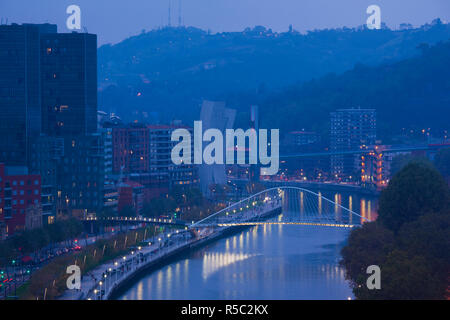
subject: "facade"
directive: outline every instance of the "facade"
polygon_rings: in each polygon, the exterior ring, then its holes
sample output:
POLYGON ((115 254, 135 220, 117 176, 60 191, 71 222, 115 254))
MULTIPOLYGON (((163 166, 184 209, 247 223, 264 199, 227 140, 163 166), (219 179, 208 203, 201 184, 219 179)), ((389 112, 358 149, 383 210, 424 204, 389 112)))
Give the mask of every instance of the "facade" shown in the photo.
MULTIPOLYGON (((356 151, 369 145, 374 145, 376 141, 376 111, 372 109, 340 109, 331 113, 330 142, 330 152, 341 153, 349 151, 356 151)), ((339 154, 331 156, 331 174, 336 179, 351 179, 360 172, 359 162, 359 156, 352 154, 339 154)))
POLYGON ((29 149, 32 138, 41 134, 41 101, 40 56, 40 50, 41 38, 44 34, 57 32, 57 26, 48 24, 38 25, 25 24, 21 25, 13 24, 11 25, 0 25, 0 72, 0 162, 13 166, 26 166, 29 158, 29 149))
POLYGON ((84 33, 50 33, 42 35, 40 48, 41 64, 40 74, 41 78, 42 102, 42 132, 50 136, 73 136, 94 133, 97 129, 97 39, 96 35, 84 33))
POLYGON ((25 229, 27 230, 31 230, 39 228, 42 228, 43 224, 42 213, 42 208, 38 205, 35 205, 27 207, 26 211, 25 222, 25 229))
POLYGON ((103 151, 102 138, 97 135, 97 44, 96 35, 75 32, 64 34, 57 33, 57 26, 48 24, 36 25, 25 24, 19 25, 0 25, 0 47, 7 50, 0 50, 0 114, 0 162, 4 162, 7 166, 27 166, 31 173, 42 176, 42 215, 44 224, 53 222, 55 213, 67 212, 71 209, 80 210, 98 210, 103 202, 104 164, 97 163, 106 161, 103 151), (97 173, 103 174, 99 180, 97 173))
POLYGON ((40 174, 42 186, 42 215, 44 224, 49 224, 53 223, 56 213, 55 199, 57 194, 57 175, 58 163, 64 154, 64 138, 50 137, 42 135, 33 141, 31 152, 31 160, 29 164, 30 173, 40 174))
POLYGON ((150 143, 149 138, 149 129, 144 125, 132 125, 128 126, 116 127, 112 129, 113 155, 113 172, 118 173, 123 173, 127 174, 132 173, 144 173, 149 172, 150 155, 149 150, 150 143))
POLYGON ((64 138, 64 155, 58 160, 57 169, 56 184, 57 194, 56 198, 57 214, 71 214, 81 216, 94 212, 99 212, 103 209, 104 197, 105 171, 105 158, 103 137, 101 133, 97 133, 83 136, 67 137, 64 138))
POLYGON ((183 163, 179 165, 175 165, 172 161, 171 156, 171 151, 178 142, 171 141, 171 136, 173 131, 179 128, 187 129, 192 135, 193 129, 189 127, 178 125, 153 125, 148 126, 150 134, 150 155, 149 172, 155 181, 162 185, 167 184, 169 189, 176 185, 189 186, 194 186, 198 184, 198 177, 196 165, 183 163))
POLYGON ((9 236, 18 231, 24 230, 26 225, 26 220, 27 210, 32 207, 41 212, 41 179, 39 175, 28 174, 28 170, 27 167, 8 167, 1 163, 0 164, 0 209, 1 213, 0 218, 4 223, 5 227, 5 233, 9 236))
MULTIPOLYGON (((233 126, 237 110, 226 108, 225 102, 203 101, 200 118, 203 126, 203 131, 213 128, 219 129, 224 134, 226 129, 231 129, 233 126)), ((203 194, 209 196, 210 194, 210 186, 217 184, 224 185, 227 183, 226 172, 226 165, 216 164, 209 165, 201 164, 199 170, 199 175, 201 190, 203 194)))
POLYGON ((389 145, 376 145, 374 146, 369 146, 369 152, 361 155, 361 183, 371 184, 375 186, 379 189, 385 188, 388 184, 392 176, 392 170, 391 168, 393 159, 398 156, 404 155, 411 154, 411 152, 397 152, 393 153, 391 152, 387 153, 384 151, 393 147, 389 145))
POLYGON ((113 147, 113 130, 110 128, 105 128, 103 129, 99 129, 99 130, 102 135, 103 142, 104 148, 104 152, 105 180, 109 179, 113 172, 113 152, 114 154, 113 147))
POLYGON ((113 214, 113 215, 117 213, 118 211, 118 204, 119 194, 118 189, 114 183, 110 182, 111 183, 105 183, 104 188, 104 190, 103 211, 107 213, 108 215, 113 214))

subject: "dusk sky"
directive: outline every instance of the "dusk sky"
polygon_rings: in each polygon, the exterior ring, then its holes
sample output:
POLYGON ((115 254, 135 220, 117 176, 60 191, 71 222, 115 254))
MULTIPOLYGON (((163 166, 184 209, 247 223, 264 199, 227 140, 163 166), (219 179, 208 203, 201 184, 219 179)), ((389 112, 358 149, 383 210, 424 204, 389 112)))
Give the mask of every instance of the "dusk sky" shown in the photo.
MULTIPOLYGON (((364 24, 367 18, 366 9, 369 5, 375 4, 381 7, 382 21, 392 28, 397 28, 400 23, 407 22, 417 27, 438 17, 445 21, 450 21, 450 0, 445 0, 181 0, 183 25, 193 26, 214 32, 231 31, 239 31, 259 24, 278 32, 286 31, 291 23, 296 30, 303 32, 307 30, 340 27, 352 27, 364 24)), ((80 6, 82 11, 82 26, 87 28, 89 32, 98 34, 99 45, 107 43, 116 43, 130 36, 140 33, 142 29, 150 30, 168 24, 169 0, 130 0, 124 1, 108 0, 0 0, 0 16, 4 22, 7 17, 9 23, 41 23, 46 22, 58 24, 59 32, 68 32, 65 22, 67 18, 66 9, 68 5, 75 4, 80 6)), ((178 25, 179 0, 171 0, 172 25, 178 25)))

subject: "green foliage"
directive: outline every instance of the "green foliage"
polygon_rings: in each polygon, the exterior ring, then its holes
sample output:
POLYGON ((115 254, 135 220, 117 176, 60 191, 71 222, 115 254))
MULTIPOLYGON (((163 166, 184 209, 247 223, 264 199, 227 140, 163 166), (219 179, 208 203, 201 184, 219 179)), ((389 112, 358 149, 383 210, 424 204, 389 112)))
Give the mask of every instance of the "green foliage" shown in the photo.
POLYGON ((379 202, 378 218, 382 224, 396 233, 404 223, 412 221, 427 213, 438 213, 448 208, 450 201, 449 190, 447 184, 437 170, 430 165, 422 162, 412 162, 407 165, 391 179, 387 188, 381 194, 379 202))
POLYGON ((175 212, 177 208, 183 211, 195 207, 202 206, 204 202, 203 196, 201 192, 198 188, 189 188, 181 186, 174 186, 169 194, 165 197, 160 197, 152 199, 150 202, 144 204, 143 215, 149 217, 158 217, 162 215, 171 214, 175 212))
POLYGON ((144 204, 143 215, 149 217, 158 217, 165 214, 174 212, 176 208, 176 203, 174 199, 172 198, 158 197, 160 198, 156 198, 152 199, 149 203, 144 204))
POLYGON ((450 255, 450 213, 449 190, 439 173, 429 163, 421 162, 410 162, 393 177, 388 186, 382 193, 380 200, 378 221, 365 224, 360 228, 351 232, 347 246, 342 249, 342 264, 346 269, 346 276, 351 282, 355 296, 360 299, 445 299, 449 287, 450 255), (367 277, 366 268, 372 264, 380 266, 381 272, 381 290, 369 290, 366 285, 367 277))
POLYGON ((33 274, 28 286, 23 294, 22 299, 43 299, 45 288, 47 288, 46 300, 50 300, 54 299, 63 294, 66 289, 66 282, 68 275, 66 272, 67 267, 71 265, 78 265, 83 275, 100 265, 112 260, 126 253, 129 248, 137 245, 144 240, 144 237, 148 238, 156 234, 153 228, 149 228, 129 232, 125 234, 120 234, 106 240, 100 240, 95 243, 84 248, 80 252, 67 255, 56 258, 33 274))
POLYGON ((417 220, 403 225, 399 232, 398 239, 398 247, 414 255, 422 255, 432 264, 434 269, 443 275, 450 270, 447 269, 450 265, 450 208, 447 212, 439 214, 434 213, 422 216, 417 220))
MULTIPOLYGON (((353 230, 349 237, 347 246, 343 248, 341 254, 343 258, 343 262, 349 279, 358 279, 358 276, 362 274, 366 274, 367 267, 371 265, 382 265, 386 259, 386 254, 390 252, 394 246, 394 234, 389 230, 384 227, 378 222, 369 222, 371 223, 366 223, 360 228, 353 230)), ((360 285, 365 285, 365 277, 356 281, 355 286, 360 285), (360 282, 364 279, 364 283, 360 282)))
MULTIPOLYGON (((381 290, 369 290, 365 284, 357 287, 354 291, 355 295, 360 299, 373 299, 394 300, 399 299, 403 300, 410 299, 443 299, 446 287, 446 279, 434 272, 429 262, 423 256, 417 255, 412 255, 407 252, 395 249, 386 256, 384 263, 380 264, 381 272, 381 290)), ((368 275, 366 275, 364 281, 368 275)))
POLYGON ((422 157, 418 157, 411 154, 401 154, 397 156, 395 156, 392 160, 391 166, 390 168, 390 172, 392 176, 394 175, 402 169, 411 162, 414 161, 419 162, 417 161, 421 161, 425 162, 428 161, 427 158, 422 157))
POLYGON ((97 217, 99 218, 112 217, 117 215, 117 211, 116 213, 111 207, 104 207, 102 211, 98 213, 97 212, 97 217))
POLYGON ((83 231, 83 227, 80 221, 72 218, 72 219, 56 221, 54 224, 44 226, 43 228, 24 231, 0 243, 0 265, 5 265, 14 257, 16 257, 21 254, 28 254, 40 249, 52 243, 55 243, 74 238, 80 235, 83 231))
POLYGON ((122 217, 132 217, 136 216, 136 210, 131 206, 127 206, 129 205, 125 206, 119 211, 119 216, 122 217))

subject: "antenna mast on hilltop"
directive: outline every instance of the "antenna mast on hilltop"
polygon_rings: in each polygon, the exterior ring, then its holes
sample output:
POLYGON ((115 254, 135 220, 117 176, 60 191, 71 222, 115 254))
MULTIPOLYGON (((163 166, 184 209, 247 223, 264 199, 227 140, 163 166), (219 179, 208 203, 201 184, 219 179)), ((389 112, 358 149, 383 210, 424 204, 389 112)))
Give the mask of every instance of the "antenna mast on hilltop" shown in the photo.
POLYGON ((169 0, 169 4, 168 15, 168 25, 170 28, 171 24, 171 0, 169 0))
POLYGON ((178 22, 179 27, 183 26, 182 25, 182 19, 181 15, 182 9, 182 0, 179 0, 179 8, 178 6, 179 11, 178 22))

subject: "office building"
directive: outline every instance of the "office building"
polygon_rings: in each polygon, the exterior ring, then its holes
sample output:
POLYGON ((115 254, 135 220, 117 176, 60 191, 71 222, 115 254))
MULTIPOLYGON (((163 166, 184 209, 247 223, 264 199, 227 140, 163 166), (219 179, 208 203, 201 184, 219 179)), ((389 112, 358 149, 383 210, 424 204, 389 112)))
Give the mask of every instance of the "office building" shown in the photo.
POLYGON ((26 166, 34 174, 42 176, 42 215, 44 224, 53 222, 55 213, 72 212, 72 209, 85 211, 98 210, 103 202, 103 183, 105 179, 105 165, 98 163, 107 160, 104 154, 103 136, 96 134, 97 128, 97 44, 96 35, 84 33, 76 33, 58 34, 56 25, 32 25, 28 24, 20 25, 0 25, 0 95, 0 160, 11 166, 26 166))
POLYGON ((94 133, 97 129, 97 39, 96 35, 84 33, 49 33, 41 35, 41 68, 40 73, 41 77, 42 105, 42 132, 50 136, 73 136, 94 133))
POLYGON ((28 165, 30 147, 32 139, 41 133, 41 104, 40 53, 41 39, 44 34, 53 33, 57 31, 56 25, 45 24, 41 25, 22 24, 24 25, 11 24, 13 25, 0 25, 0 143, 0 162, 13 166, 24 166, 28 165))
POLYGON ((331 156, 331 174, 336 179, 351 180, 360 173, 359 154, 352 154, 348 152, 365 148, 369 145, 374 145, 376 141, 376 111, 372 109, 340 109, 331 113, 330 142, 330 152, 337 154, 331 156))

